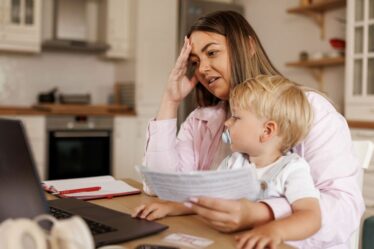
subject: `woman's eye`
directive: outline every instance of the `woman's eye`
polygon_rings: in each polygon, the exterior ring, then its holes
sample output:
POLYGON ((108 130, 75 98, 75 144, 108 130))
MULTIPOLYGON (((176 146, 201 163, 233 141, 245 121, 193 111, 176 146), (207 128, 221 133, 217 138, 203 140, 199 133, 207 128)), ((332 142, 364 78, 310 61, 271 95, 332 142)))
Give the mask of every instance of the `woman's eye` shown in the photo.
POLYGON ((197 66, 198 65, 198 61, 192 61, 189 63, 193 66, 197 66))
POLYGON ((217 51, 209 51, 207 52, 208 56, 214 56, 219 52, 217 51))

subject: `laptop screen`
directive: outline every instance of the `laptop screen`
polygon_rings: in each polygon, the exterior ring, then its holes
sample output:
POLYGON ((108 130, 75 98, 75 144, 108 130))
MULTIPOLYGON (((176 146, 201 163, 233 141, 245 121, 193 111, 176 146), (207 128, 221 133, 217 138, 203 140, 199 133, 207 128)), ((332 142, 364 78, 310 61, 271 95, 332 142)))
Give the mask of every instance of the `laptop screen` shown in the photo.
POLYGON ((30 148, 26 139, 25 133, 21 122, 14 120, 0 119, 0 222, 8 218, 26 217, 31 218, 43 213, 47 213, 47 203, 41 187, 40 182, 31 153, 30 148))

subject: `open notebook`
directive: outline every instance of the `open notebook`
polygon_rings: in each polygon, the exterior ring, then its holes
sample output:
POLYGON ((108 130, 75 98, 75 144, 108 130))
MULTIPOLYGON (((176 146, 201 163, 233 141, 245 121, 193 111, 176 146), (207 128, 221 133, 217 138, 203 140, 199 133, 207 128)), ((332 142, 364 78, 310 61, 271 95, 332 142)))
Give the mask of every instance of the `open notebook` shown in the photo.
POLYGON ((74 198, 86 200, 92 199, 109 198, 120 196, 140 193, 141 191, 120 180, 117 180, 111 176, 106 176, 90 177, 69 179, 57 180, 53 180, 43 181, 42 185, 45 190, 54 194, 62 198, 74 198))

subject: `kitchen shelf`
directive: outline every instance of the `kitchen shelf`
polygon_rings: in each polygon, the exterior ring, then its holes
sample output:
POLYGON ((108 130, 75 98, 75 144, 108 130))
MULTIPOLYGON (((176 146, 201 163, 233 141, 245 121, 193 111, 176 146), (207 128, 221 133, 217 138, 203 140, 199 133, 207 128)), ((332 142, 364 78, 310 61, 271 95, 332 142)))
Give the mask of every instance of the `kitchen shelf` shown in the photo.
POLYGON ((323 80, 323 71, 325 67, 344 65, 345 61, 345 57, 335 57, 333 58, 326 58, 315 60, 300 61, 292 62, 287 63, 286 65, 290 67, 305 68, 311 70, 312 73, 315 79, 318 81, 319 85, 319 91, 323 91, 324 87, 323 80))
POLYGON ((346 0, 323 0, 325 1, 320 0, 319 2, 311 4, 306 6, 302 6, 288 9, 287 12, 293 14, 299 14, 308 16, 312 18, 317 24, 320 28, 321 32, 321 37, 323 40, 324 36, 324 14, 326 11, 335 9, 343 7, 346 5, 346 0))

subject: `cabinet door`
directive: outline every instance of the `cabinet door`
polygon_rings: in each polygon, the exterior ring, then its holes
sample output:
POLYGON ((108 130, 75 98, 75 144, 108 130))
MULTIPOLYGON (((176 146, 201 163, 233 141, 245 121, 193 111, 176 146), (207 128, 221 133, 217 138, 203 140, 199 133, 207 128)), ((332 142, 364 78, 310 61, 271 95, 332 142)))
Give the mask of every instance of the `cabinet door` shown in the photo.
POLYGON ((46 133, 45 116, 2 116, 5 118, 14 119, 22 121, 26 134, 27 139, 33 156, 34 161, 40 177, 43 181, 45 179, 46 167, 46 133))
POLYGON ((26 52, 40 52, 41 34, 41 0, 3 0, 2 15, 0 18, 0 23, 2 20, 2 29, 0 37, 0 49, 2 50, 26 52))
POLYGON ((347 37, 346 86, 346 118, 353 119, 374 120, 374 110, 369 106, 374 104, 374 13, 374 0, 348 0, 347 19, 347 37), (369 109, 363 112, 365 113, 369 113, 369 116, 359 115, 356 111, 357 108, 369 109))
POLYGON ((136 142, 137 122, 135 117, 115 117, 114 121, 113 144, 113 173, 114 177, 121 179, 122 178, 127 178, 138 179, 137 174, 135 170, 135 157, 134 157, 137 145, 136 146, 136 142))
POLYGON ((119 59, 126 59, 132 57, 132 36, 134 24, 134 7, 135 1, 131 0, 107 0, 107 21, 106 42, 110 45, 110 49, 106 53, 106 57, 110 58, 119 59))
MULTIPOLYGON (((369 167, 365 170, 364 175, 364 181, 363 194, 365 202, 368 207, 374 207, 374 157, 372 157, 369 167)), ((374 143, 374 130, 368 129, 351 129, 352 139, 355 140, 370 140, 374 143)))

